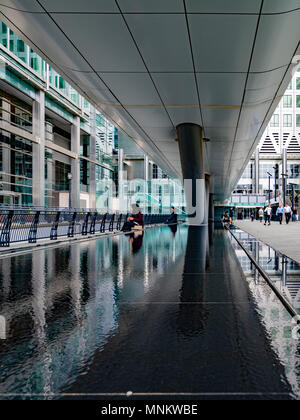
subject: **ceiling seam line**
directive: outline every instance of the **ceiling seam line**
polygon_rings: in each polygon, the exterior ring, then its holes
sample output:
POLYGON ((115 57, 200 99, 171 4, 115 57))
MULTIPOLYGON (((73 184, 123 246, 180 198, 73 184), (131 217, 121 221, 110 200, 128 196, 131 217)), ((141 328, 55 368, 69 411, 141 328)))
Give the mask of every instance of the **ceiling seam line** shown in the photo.
POLYGON ((115 2, 119 10, 125 24, 137 50, 141 58, 150 78, 156 91, 163 106, 174 129, 175 131, 175 126, 168 111, 167 110, 166 106, 155 83, 150 71, 143 56, 130 28, 128 23, 127 22, 119 5, 117 0, 115 0, 115 2))
POLYGON ((261 1, 260 13, 258 19, 254 38, 250 57, 248 68, 244 89, 241 105, 241 106, 238 117, 236 128, 231 152, 227 171, 227 179, 232 159, 234 149, 235 145, 241 117, 244 104, 246 95, 246 91, 249 78, 249 75, 251 67, 255 49, 258 33, 262 15, 262 12, 264 4, 264 0, 261 1))
POLYGON ((194 73, 195 84, 197 92, 198 101, 199 107, 199 111, 201 123, 202 128, 204 137, 205 137, 205 132, 203 115, 201 105, 200 95, 198 81, 196 73, 195 61, 194 56, 192 43, 190 29, 189 22, 187 14, 186 4, 185 0, 183 0, 183 4, 185 12, 185 17, 187 30, 188 34, 190 50, 192 61, 194 73))
MULTIPOLYGON (((45 14, 49 13, 53 14, 84 15, 118 15, 118 12, 110 11, 104 11, 100 12, 96 11, 91 11, 87 12, 83 11, 50 11, 46 12, 38 11, 32 11, 20 9, 11 6, 0 4, 0 7, 6 8, 12 10, 23 13, 32 14, 45 14)), ((190 11, 186 14, 195 15, 204 15, 221 16, 225 15, 230 16, 259 16, 259 13, 253 12, 196 12, 190 11)), ((185 12, 166 11, 154 12, 144 12, 146 11, 132 12, 128 11, 126 12, 122 12, 126 15, 184 15, 185 12)), ((300 8, 296 8, 285 11, 277 12, 262 12, 261 15, 264 16, 275 16, 287 14, 295 12, 300 10, 300 8)))
POLYGON ((65 37, 76 50, 88 65, 94 72, 101 82, 106 86, 109 91, 121 106, 124 110, 135 123, 150 141, 158 152, 161 158, 171 170, 171 167, 173 171, 179 175, 171 163, 166 163, 168 162, 160 150, 155 143, 151 138, 130 113, 124 106, 122 103, 111 90, 109 86, 106 83, 95 70, 93 67, 76 46, 73 42, 61 28, 48 11, 40 4, 39 0, 35 0, 46 13, 52 21, 62 33, 65 37))

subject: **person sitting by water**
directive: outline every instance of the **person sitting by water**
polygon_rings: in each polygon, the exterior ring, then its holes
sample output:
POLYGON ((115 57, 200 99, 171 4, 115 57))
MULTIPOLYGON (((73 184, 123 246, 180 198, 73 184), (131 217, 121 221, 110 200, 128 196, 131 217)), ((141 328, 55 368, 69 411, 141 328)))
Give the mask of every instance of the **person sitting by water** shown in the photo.
POLYGON ((128 232, 132 230, 134 228, 140 226, 138 227, 143 228, 144 224, 143 216, 141 212, 138 204, 134 204, 136 205, 132 205, 132 214, 127 220, 124 224, 122 231, 128 232))
POLYGON ((177 224, 177 214, 175 212, 175 208, 173 205, 171 208, 171 213, 169 217, 167 218, 166 223, 166 224, 170 225, 173 224, 177 224))
POLYGON ((222 218, 222 222, 224 226, 230 226, 232 224, 232 220, 230 216, 228 211, 226 211, 222 218))

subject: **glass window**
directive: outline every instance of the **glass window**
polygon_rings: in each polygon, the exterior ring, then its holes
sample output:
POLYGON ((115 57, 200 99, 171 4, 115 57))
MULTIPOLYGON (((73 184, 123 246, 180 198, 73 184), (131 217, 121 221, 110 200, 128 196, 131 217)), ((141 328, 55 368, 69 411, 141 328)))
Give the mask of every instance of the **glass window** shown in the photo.
POLYGON ((242 179, 251 179, 253 175, 253 166, 250 162, 245 169, 245 170, 242 176, 242 179))
POLYGON ((283 126, 286 127, 292 127, 292 115, 290 114, 284 114, 283 117, 283 126))
POLYGON ((287 89, 288 90, 292 90, 293 86, 292 88, 292 81, 291 81, 288 86, 287 89))
POLYGON ((296 117, 296 123, 297 127, 300 127, 300 114, 297 114, 296 117))
POLYGON ((291 108, 292 106, 292 95, 284 95, 283 100, 283 107, 286 108, 291 108))
POLYGON ((296 89, 299 90, 300 90, 300 80, 299 76, 296 80, 296 89))
POLYGON ((274 114, 271 119, 270 126, 273 127, 279 127, 279 114, 274 114))
POLYGON ((17 51, 20 52, 25 52, 25 44, 23 40, 19 39, 17 41, 17 51))
POLYGON ((296 97, 296 105, 299 109, 300 107, 300 97, 298 94, 296 97))

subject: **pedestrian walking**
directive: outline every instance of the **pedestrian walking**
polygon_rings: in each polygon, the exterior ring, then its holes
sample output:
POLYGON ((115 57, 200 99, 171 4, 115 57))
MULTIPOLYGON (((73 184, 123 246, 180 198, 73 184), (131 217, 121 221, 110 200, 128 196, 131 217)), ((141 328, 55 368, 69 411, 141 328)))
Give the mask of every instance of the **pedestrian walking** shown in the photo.
POLYGON ((293 222, 297 222, 298 218, 298 211, 295 205, 292 210, 292 220, 293 222))
POLYGON ((250 215, 250 219, 252 223, 253 222, 255 218, 255 213, 252 211, 250 215))
POLYGON ((262 208, 260 208, 259 211, 259 218, 261 224, 263 222, 264 212, 262 208))
POLYGON ((266 206, 264 213, 265 211, 265 222, 264 224, 266 227, 267 223, 269 227, 271 224, 271 222, 272 210, 270 202, 267 207, 266 206))
POLYGON ((282 225, 283 217, 283 209, 281 204, 280 204, 276 212, 276 215, 278 220, 280 224, 281 225, 282 225))
POLYGON ((292 212, 291 207, 287 204, 286 204, 283 210, 285 217, 287 226, 289 223, 291 218, 291 214, 292 212))

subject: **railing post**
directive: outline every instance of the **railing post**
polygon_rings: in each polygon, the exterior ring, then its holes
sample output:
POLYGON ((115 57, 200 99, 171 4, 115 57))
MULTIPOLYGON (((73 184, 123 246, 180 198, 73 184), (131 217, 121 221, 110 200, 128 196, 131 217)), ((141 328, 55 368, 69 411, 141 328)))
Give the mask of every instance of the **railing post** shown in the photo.
POLYGON ((90 234, 95 234, 95 229, 96 221, 98 214, 99 213, 95 212, 92 217, 91 222, 90 230, 90 234))
POLYGON ((56 214, 55 219, 53 222, 51 229, 50 236, 50 240, 57 240, 57 234, 58 226, 61 214, 61 213, 59 210, 56 214))
POLYGON ((68 231, 68 237, 74 237, 74 227, 77 216, 77 212, 74 212, 71 220, 69 224, 68 231))
POLYGON ((28 242, 31 243, 36 243, 37 237, 37 227, 39 222, 40 212, 41 211, 37 211, 34 216, 29 232, 28 238, 28 242))
POLYGON ((14 211, 12 210, 10 210, 8 214, 5 217, 4 224, 3 222, 3 227, 1 232, 0 241, 0 246, 3 247, 9 247, 10 245, 10 233, 12 221, 14 215, 14 211))
POLYGON ((103 233, 105 232, 105 226, 107 214, 108 213, 104 214, 101 222, 100 228, 100 232, 103 233))
POLYGON ((85 214, 84 221, 82 228, 82 235, 85 236, 87 235, 88 225, 90 214, 90 212, 89 212, 85 214))
POLYGON ((111 233, 114 229, 114 225, 115 215, 114 213, 111 217, 110 223, 109 226, 109 230, 111 233))
POLYGON ((120 214, 118 219, 116 228, 118 231, 121 230, 122 216, 122 214, 120 214))

